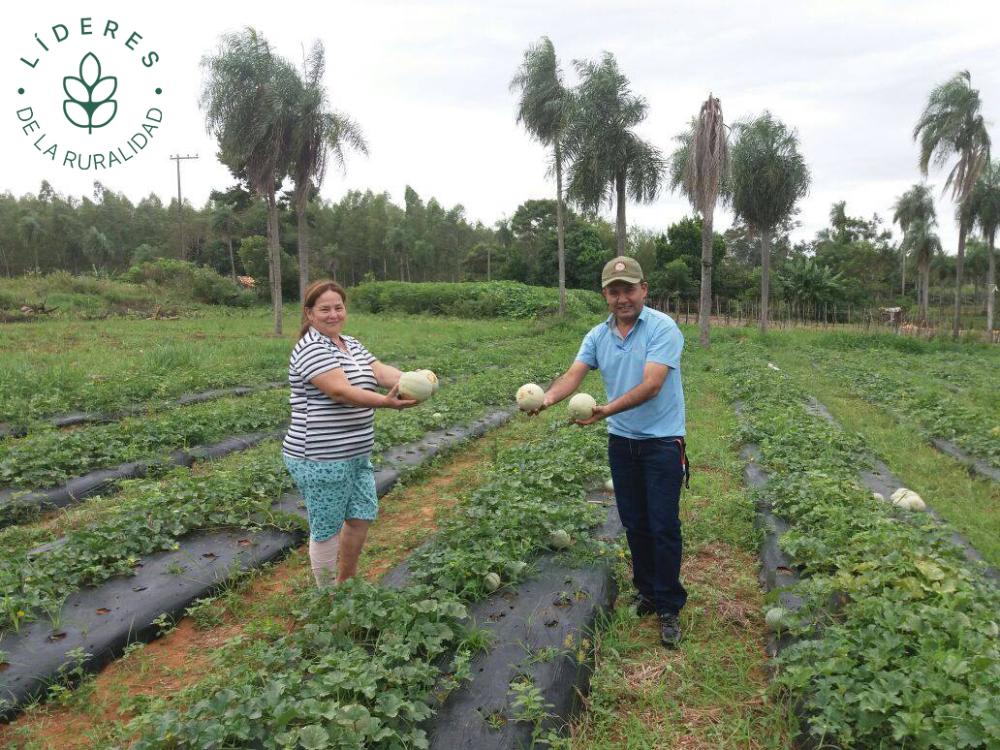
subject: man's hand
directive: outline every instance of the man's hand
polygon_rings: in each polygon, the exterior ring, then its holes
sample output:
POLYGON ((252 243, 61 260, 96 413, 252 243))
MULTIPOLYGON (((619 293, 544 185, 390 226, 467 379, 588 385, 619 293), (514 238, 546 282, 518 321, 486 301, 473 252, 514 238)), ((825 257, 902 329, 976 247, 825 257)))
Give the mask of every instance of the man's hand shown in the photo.
POLYGON ((609 416, 606 412, 606 406, 598 405, 593 410, 590 418, 583 420, 573 420, 574 423, 580 426, 588 426, 597 422, 609 416))
POLYGON ((543 399, 542 405, 536 410, 531 410, 526 412, 527 416, 532 417, 537 416, 541 412, 553 405, 553 403, 548 393, 546 393, 543 399))
POLYGON ((419 402, 415 400, 399 398, 399 386, 398 381, 385 396, 385 400, 384 407, 399 410, 416 406, 419 402))

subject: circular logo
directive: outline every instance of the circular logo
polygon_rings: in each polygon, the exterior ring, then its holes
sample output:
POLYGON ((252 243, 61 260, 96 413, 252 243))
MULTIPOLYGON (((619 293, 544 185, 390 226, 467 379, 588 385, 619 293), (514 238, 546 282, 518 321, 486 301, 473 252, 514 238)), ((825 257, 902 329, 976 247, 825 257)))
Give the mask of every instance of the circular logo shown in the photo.
POLYGON ((22 53, 17 62, 17 123, 25 137, 25 147, 34 149, 44 161, 72 170, 97 172, 122 168, 142 153, 154 140, 165 118, 158 98, 163 92, 158 78, 160 55, 150 44, 142 32, 115 19, 88 17, 61 20, 32 38, 18 40, 16 50, 22 53))
POLYGON ((614 269, 617 272, 621 272, 625 270, 626 268, 625 263, 620 261, 615 264, 614 269))

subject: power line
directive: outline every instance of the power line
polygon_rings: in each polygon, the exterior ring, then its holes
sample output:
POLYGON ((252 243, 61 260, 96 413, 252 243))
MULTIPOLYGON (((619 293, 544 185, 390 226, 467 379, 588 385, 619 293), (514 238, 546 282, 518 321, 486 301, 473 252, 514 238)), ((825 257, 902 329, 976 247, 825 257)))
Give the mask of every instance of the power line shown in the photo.
POLYGON ((188 155, 182 156, 178 154, 168 157, 172 160, 176 161, 177 167, 177 179, 178 213, 179 235, 180 242, 179 253, 180 260, 185 260, 186 256, 184 238, 183 206, 182 200, 180 164, 182 160, 194 159, 198 159, 199 155, 188 155))

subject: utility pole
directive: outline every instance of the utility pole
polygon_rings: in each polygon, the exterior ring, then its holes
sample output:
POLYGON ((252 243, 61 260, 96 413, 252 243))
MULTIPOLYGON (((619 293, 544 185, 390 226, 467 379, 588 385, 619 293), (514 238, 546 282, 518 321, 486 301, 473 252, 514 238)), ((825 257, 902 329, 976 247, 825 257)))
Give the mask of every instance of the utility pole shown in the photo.
POLYGON ((194 159, 198 159, 199 155, 189 155, 181 156, 179 154, 168 157, 172 160, 176 161, 177 169, 178 212, 179 234, 180 239, 179 256, 181 260, 186 260, 186 255, 184 241, 184 228, 182 204, 181 179, 180 165, 182 160, 194 159))

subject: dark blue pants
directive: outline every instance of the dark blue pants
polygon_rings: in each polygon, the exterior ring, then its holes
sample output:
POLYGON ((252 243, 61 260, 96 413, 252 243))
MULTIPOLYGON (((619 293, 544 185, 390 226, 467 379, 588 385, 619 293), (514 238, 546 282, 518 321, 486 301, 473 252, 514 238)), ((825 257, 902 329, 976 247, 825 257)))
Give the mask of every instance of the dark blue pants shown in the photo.
POLYGON ((686 602, 687 593, 679 580, 682 550, 681 523, 679 516, 679 502, 684 473, 680 447, 674 438, 657 438, 637 440, 609 434, 609 458, 619 515, 624 526, 632 558, 634 584, 640 595, 652 603, 659 614, 678 613, 686 602))

